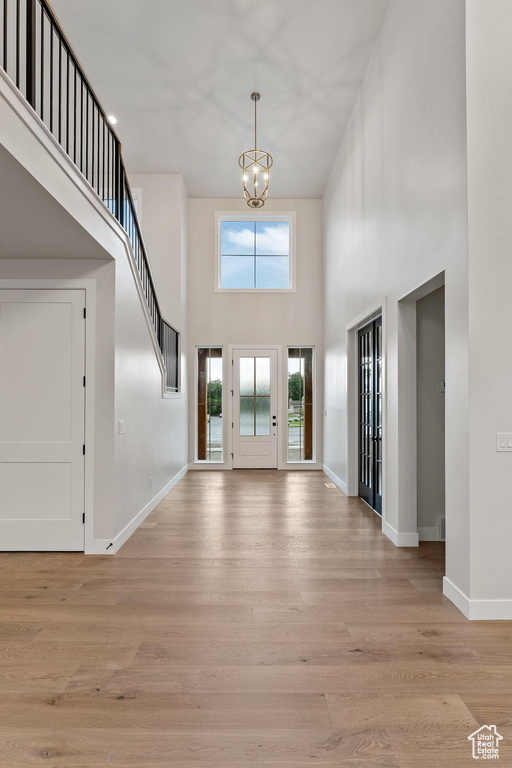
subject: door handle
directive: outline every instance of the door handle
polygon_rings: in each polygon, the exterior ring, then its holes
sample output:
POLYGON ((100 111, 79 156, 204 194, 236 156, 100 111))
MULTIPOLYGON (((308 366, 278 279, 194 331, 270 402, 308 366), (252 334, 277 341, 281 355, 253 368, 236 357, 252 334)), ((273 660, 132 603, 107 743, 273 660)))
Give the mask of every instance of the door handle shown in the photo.
POLYGON ((273 424, 273 426, 277 426, 277 422, 273 422, 272 426, 273 424))

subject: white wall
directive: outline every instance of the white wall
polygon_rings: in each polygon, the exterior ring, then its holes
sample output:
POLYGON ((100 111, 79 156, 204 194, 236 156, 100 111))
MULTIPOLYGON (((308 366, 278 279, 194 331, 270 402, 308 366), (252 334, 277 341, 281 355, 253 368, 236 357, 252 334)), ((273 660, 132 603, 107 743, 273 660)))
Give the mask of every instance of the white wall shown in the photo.
POLYGON ((316 354, 317 404, 315 413, 317 429, 317 462, 322 462, 322 403, 323 381, 322 358, 322 270, 321 199, 273 199, 266 203, 261 215, 279 212, 296 212, 296 293, 266 294, 214 293, 214 273, 217 233, 215 229, 215 212, 245 213, 250 211, 243 199, 190 199, 189 204, 189 341, 190 361, 189 365, 190 391, 189 426, 190 433, 189 462, 195 460, 195 358, 197 346, 219 345, 224 346, 226 363, 229 344, 271 344, 283 346, 283 376, 288 377, 285 370, 287 346, 315 346, 316 354))
POLYGON ((181 333, 182 392, 162 399, 161 372, 151 343, 147 326, 141 313, 132 275, 127 263, 117 265, 116 280, 116 452, 117 526, 119 532, 133 521, 171 481, 186 468, 188 445, 187 422, 187 360, 186 295, 187 247, 186 243, 187 197, 181 176, 172 175, 164 176, 144 175, 131 178, 129 183, 142 189, 143 213, 142 229, 159 302, 165 319, 181 333), (119 434, 118 421, 125 421, 125 434, 119 434))
POLYGON ((182 223, 184 204, 187 198, 182 176, 178 174, 140 174, 129 176, 132 188, 142 189, 142 231, 158 293, 162 312, 165 320, 180 330, 183 322, 181 285, 182 265, 176 254, 181 253, 183 245, 182 223))
POLYGON ((385 298, 386 377, 387 405, 385 428, 386 478, 385 531, 398 543, 408 543, 416 533, 416 482, 416 457, 407 450, 408 408, 415 403, 415 376, 412 376, 414 393, 403 391, 410 383, 404 374, 410 353, 408 315, 403 297, 444 270, 446 298, 446 378, 447 544, 447 573, 462 590, 469 588, 468 461, 467 437, 468 431, 467 205, 465 81, 465 0, 392 0, 352 116, 337 157, 324 195, 325 289, 325 419, 324 463, 342 482, 347 482, 347 410, 347 355, 346 326, 385 298))
POLYGON ((510 293, 512 282, 512 153, 511 132, 512 120, 510 31, 512 27, 512 5, 509 0, 467 0, 467 80, 468 126, 470 380, 470 420, 471 578, 469 595, 474 616, 489 615, 485 601, 493 601, 494 611, 512 619, 512 504, 511 499, 512 453, 496 453, 496 432, 512 431, 512 361, 510 331, 512 324, 510 293))
POLYGON ((418 531, 420 540, 438 540, 437 517, 445 515, 445 394, 441 391, 440 382, 445 380, 445 333, 444 310, 444 287, 440 287, 416 302, 417 360, 417 483, 418 531))

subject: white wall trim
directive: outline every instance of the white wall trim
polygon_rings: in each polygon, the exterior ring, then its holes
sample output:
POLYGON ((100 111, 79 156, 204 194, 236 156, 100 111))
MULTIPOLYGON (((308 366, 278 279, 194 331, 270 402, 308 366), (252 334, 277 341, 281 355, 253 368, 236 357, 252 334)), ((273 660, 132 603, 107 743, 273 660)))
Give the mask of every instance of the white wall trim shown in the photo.
POLYGON ((470 601, 468 597, 445 576, 443 579, 443 594, 454 603, 457 608, 468 618, 470 618, 470 601))
POLYGON ((493 599, 485 600, 471 599, 445 576, 443 579, 443 594, 454 603, 454 604, 468 619, 473 620, 491 621, 496 620, 512 620, 512 599, 493 599))
POLYGON ((348 494, 347 484, 343 481, 336 475, 323 463, 322 468, 323 472, 334 482, 336 486, 340 488, 347 496, 348 494))
POLYGON ((419 541, 439 541, 438 529, 436 525, 432 527, 418 527, 419 541))
POLYGON ((397 532, 390 524, 383 520, 382 525, 382 532, 398 547, 418 547, 419 543, 418 534, 417 532, 397 532))
POLYGON ((145 506, 122 530, 112 541, 105 539, 96 539, 92 541, 84 554, 115 554, 169 492, 185 475, 188 471, 188 465, 186 465, 164 487, 161 491, 148 502, 145 506))

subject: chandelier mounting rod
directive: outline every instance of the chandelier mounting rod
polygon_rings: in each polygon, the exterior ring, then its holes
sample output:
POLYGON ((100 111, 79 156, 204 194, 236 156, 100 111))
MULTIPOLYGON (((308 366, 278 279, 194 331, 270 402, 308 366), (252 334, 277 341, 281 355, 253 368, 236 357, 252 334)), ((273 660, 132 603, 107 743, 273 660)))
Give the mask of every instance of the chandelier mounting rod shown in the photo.
POLYGON ((261 98, 259 92, 254 92, 251 94, 251 98, 254 102, 254 120, 255 130, 254 137, 255 135, 254 142, 254 149, 257 149, 257 103, 261 98))

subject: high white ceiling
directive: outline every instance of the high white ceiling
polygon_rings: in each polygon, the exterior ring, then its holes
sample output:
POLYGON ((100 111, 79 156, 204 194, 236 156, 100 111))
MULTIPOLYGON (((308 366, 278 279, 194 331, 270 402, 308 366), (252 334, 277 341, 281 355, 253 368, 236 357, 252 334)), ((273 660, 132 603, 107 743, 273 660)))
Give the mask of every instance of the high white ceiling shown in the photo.
POLYGON ((270 192, 273 197, 320 197, 390 0, 53 0, 54 8, 107 113, 118 117, 117 131, 123 145, 123 155, 129 173, 182 173, 191 197, 237 197, 240 193, 240 172, 237 162, 240 153, 253 147, 253 104, 249 95, 256 89, 262 94, 258 109, 258 146, 274 155, 270 192))

